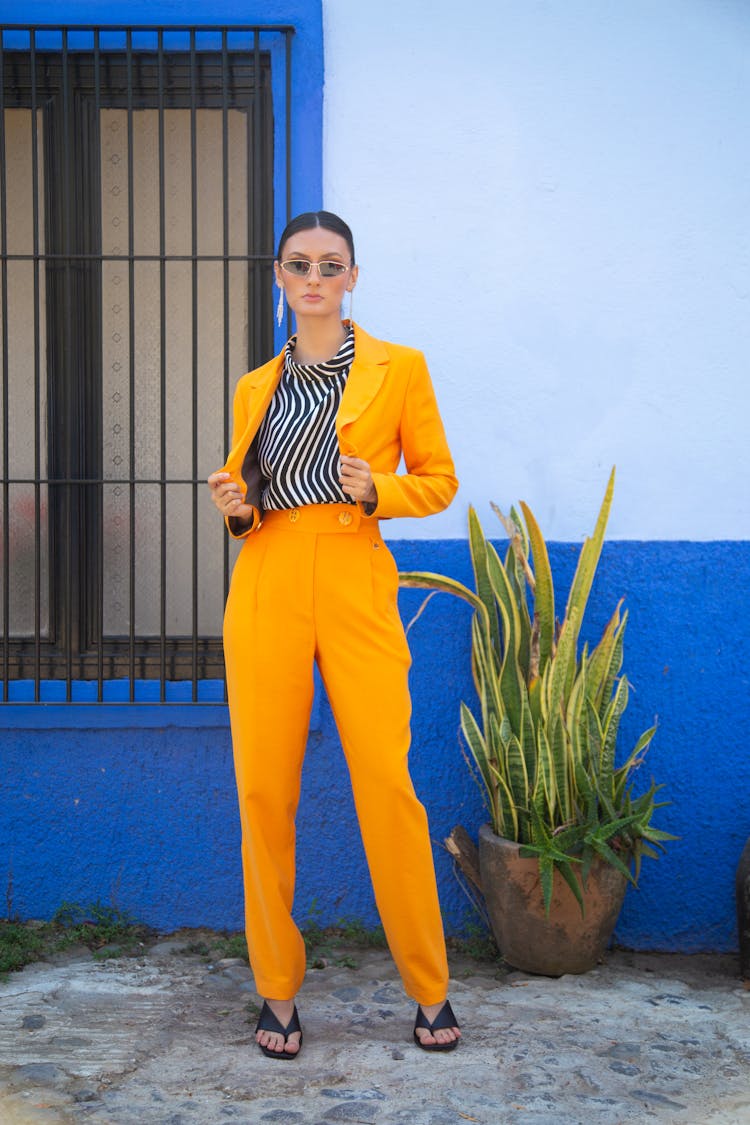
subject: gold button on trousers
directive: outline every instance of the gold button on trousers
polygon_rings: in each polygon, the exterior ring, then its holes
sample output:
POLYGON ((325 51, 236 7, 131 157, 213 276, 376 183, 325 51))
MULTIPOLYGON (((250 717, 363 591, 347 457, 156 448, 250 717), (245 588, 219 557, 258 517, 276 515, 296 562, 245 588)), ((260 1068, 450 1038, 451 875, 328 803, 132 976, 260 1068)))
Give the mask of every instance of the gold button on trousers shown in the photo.
POLYGON ((448 970, 427 819, 408 772, 411 704, 408 688, 409 652, 397 608, 398 570, 380 535, 377 520, 365 518, 354 505, 305 505, 291 512, 266 513, 261 528, 246 539, 234 569, 225 615, 224 645, 241 822, 247 941, 257 989, 263 997, 290 1000, 298 991, 305 973, 305 947, 292 915, 295 875, 295 818, 313 694, 313 662, 317 662, 338 729, 351 778, 356 809, 377 904, 388 942, 407 993, 421 1004, 439 1003, 447 994, 448 970))

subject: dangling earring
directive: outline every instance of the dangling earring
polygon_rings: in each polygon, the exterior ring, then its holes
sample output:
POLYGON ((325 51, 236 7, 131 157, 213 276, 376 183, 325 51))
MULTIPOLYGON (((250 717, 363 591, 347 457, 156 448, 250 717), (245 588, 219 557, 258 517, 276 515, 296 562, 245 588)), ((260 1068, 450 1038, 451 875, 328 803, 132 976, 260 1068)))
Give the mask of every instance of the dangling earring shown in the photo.
POLYGON ((276 311, 276 317, 277 325, 281 327, 284 315, 284 289, 280 285, 279 290, 279 298, 276 311))
POLYGON ((353 286, 349 291, 349 314, 348 319, 353 326, 353 286))

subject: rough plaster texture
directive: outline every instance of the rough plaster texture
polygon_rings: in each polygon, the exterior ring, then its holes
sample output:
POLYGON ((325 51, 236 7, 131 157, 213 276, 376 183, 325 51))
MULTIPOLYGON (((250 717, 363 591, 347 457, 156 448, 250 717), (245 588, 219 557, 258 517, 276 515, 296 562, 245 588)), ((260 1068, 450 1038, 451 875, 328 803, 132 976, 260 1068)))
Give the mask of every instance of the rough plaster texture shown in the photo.
MULTIPOLYGON (((602 475, 613 461, 620 467, 619 499, 610 532, 617 539, 742 539, 750 537, 750 503, 744 481, 750 338, 750 248, 746 219, 750 203, 750 141, 744 108, 748 104, 750 17, 747 5, 689 0, 525 3, 520 0, 479 0, 461 12, 448 0, 356 4, 342 0, 276 0, 264 4, 228 0, 207 7, 205 0, 134 0, 126 9, 117 0, 27 0, 22 9, 0 0, 0 18, 39 21, 289 22, 294 26, 294 211, 324 204, 349 218, 355 233, 361 270, 355 305, 356 317, 374 333, 424 348, 435 377, 461 481, 459 499, 446 514, 414 526, 394 524, 391 534, 406 538, 463 536, 466 504, 527 498, 550 535, 568 541, 586 525, 602 475)), ((286 206, 277 180, 277 230, 286 206)))
MULTIPOLYGON (((750 788, 750 763, 744 746, 750 706, 740 622, 747 619, 747 590, 750 586, 750 547, 730 542, 711 544, 607 543, 583 634, 595 641, 621 595, 631 613, 626 632, 625 667, 634 688, 622 728, 623 753, 658 715, 659 729, 644 768, 644 787, 652 775, 665 786, 660 824, 680 837, 657 863, 645 860, 640 891, 628 893, 616 938, 634 948, 690 951, 736 949, 733 872, 750 828, 750 811, 738 796, 750 788)), ((163 709, 163 727, 96 729, 96 707, 80 707, 80 729, 35 730, 32 707, 28 727, 4 731, 0 745, 0 871, 13 877, 12 908, 23 916, 49 916, 62 901, 113 900, 155 926, 207 925, 240 929, 242 920, 237 821, 228 727, 169 726, 170 709, 163 709)), ((443 594, 433 599, 410 631, 414 706, 411 766, 416 788, 428 808, 432 835, 438 844, 458 822, 475 834, 485 816, 480 793, 463 760, 458 740, 458 702, 474 700, 469 665, 469 609, 443 594)), ((328 703, 318 699, 309 743, 298 822, 298 919, 328 923, 347 916, 373 925, 377 920, 344 764, 328 703)), ((399 567, 437 570, 470 581, 467 545, 450 540, 429 544, 399 541, 394 547, 399 567)), ((464 930, 477 920, 442 847, 435 854, 446 923, 451 931, 464 930)), ((561 601, 566 594, 579 551, 573 544, 552 544, 551 559, 561 601)), ((419 591, 402 591, 402 613, 408 622, 422 603, 419 591)))
MULTIPOLYGON (((631 611, 625 664, 635 689, 623 730, 625 746, 658 714, 660 726, 647 767, 665 784, 664 824, 682 837, 658 864, 646 863, 640 893, 628 895, 617 936, 640 948, 730 949, 735 938, 731 874, 750 827, 746 800, 750 769, 744 738, 750 704, 740 636, 748 615, 749 543, 750 520, 746 482, 747 357, 749 338, 747 56, 750 16, 742 4, 692 1, 528 4, 512 0, 481 0, 463 13, 447 2, 366 5, 325 0, 324 201, 353 222, 362 269, 355 314, 371 331, 423 347, 431 364, 463 487, 455 504, 440 518, 388 527, 401 565, 468 574, 464 519, 468 502, 528 500, 547 535, 570 541, 592 525, 607 469, 616 460, 620 472, 609 534, 622 541, 607 545, 587 628, 594 637, 622 593, 631 611)), ((227 722, 212 727, 155 726, 128 726, 92 707, 89 726, 36 729, 37 719, 2 735, 0 862, 13 877, 12 904, 23 915, 48 915, 64 899, 113 898, 158 925, 241 925, 236 819, 227 722)), ((457 741, 457 700, 471 699, 466 608, 436 598, 414 629, 414 777, 438 841, 459 821, 474 830, 483 816, 479 794, 462 763, 457 741)), ((0 2, 1 18, 34 21, 287 21, 295 23, 295 210, 320 203, 321 2, 220 3, 186 0, 57 3, 28 0, 22 8, 0 2)), ((373 922, 374 911, 329 710, 321 703, 310 743, 300 821, 299 915, 329 920, 346 913, 373 922)), ((440 850, 437 864, 448 925, 460 929, 472 914, 440 850)), ((577 548, 559 544, 552 554, 565 590, 577 548)), ((419 603, 410 592, 402 598, 407 619, 419 603)))
POLYGON ((621 476, 609 534, 618 540, 750 538, 750 494, 746 489, 750 273, 750 134, 745 107, 750 99, 750 10, 746 4, 686 0, 529 3, 524 0, 481 0, 459 9, 451 0, 382 0, 377 5, 325 0, 324 198, 327 206, 349 218, 357 238, 360 276, 354 303, 358 318, 371 332, 425 349, 437 386, 462 486, 456 503, 438 519, 392 530, 405 538, 463 536, 466 505, 527 499, 549 536, 571 541, 587 527, 606 468, 616 462, 621 476))

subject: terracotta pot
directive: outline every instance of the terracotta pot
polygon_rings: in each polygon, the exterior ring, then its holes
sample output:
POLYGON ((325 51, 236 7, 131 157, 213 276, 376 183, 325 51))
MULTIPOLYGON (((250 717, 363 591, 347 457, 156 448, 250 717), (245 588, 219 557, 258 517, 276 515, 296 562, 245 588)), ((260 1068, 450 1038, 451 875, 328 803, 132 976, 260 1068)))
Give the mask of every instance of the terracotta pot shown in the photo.
POLYGON ((480 829, 479 840, 480 874, 493 932, 503 958, 511 965, 524 971, 555 977, 570 973, 576 974, 588 971, 600 961, 609 942, 620 912, 627 884, 625 877, 608 863, 597 859, 593 865, 582 893, 585 905, 585 917, 570 889, 559 874, 555 873, 549 918, 545 916, 537 858, 521 858, 519 845, 496 835, 488 824, 480 829))

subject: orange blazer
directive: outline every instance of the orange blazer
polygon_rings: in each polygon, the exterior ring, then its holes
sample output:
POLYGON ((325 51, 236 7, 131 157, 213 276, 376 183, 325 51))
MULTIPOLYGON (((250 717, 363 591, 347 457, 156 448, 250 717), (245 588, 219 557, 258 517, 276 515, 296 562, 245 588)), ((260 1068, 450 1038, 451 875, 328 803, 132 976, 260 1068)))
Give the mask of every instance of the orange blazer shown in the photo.
MULTIPOLYGON (((348 376, 336 420, 336 429, 341 453, 368 461, 378 496, 376 508, 366 514, 376 519, 428 515, 446 508, 455 494, 458 483, 426 363, 421 351, 376 339, 355 324, 355 357, 348 376), (396 473, 403 453, 406 473, 396 473)), ((253 522, 238 533, 236 520, 225 521, 234 538, 243 538, 262 525, 260 498, 262 483, 258 465, 256 435, 283 372, 284 349, 274 359, 241 377, 235 390, 232 447, 222 471, 228 472, 245 492, 245 501, 256 509, 253 522)))

